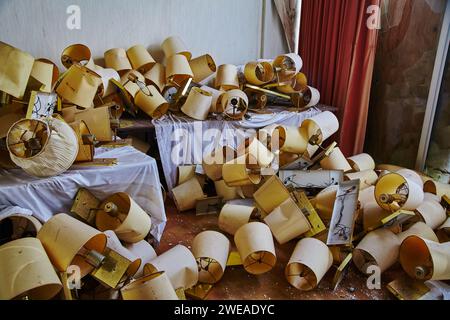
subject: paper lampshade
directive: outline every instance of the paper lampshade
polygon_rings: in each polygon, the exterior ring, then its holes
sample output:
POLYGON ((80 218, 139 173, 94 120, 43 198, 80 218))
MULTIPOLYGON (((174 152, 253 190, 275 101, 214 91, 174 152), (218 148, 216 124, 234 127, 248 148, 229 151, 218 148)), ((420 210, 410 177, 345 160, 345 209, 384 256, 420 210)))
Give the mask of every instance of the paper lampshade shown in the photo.
POLYGON ((352 169, 350 165, 345 157, 339 147, 335 147, 331 152, 329 156, 327 156, 320 161, 320 165, 322 169, 329 170, 341 170, 345 172, 351 171, 352 169))
POLYGON ((313 200, 312 203, 316 209, 321 218, 327 220, 331 220, 333 210, 337 192, 339 186, 333 185, 320 191, 313 200))
POLYGON ((230 159, 234 159, 236 152, 234 149, 227 146, 217 148, 207 155, 203 157, 202 166, 205 173, 212 181, 217 181, 222 179, 222 168, 225 163, 230 159))
POLYGON ((373 159, 370 155, 365 153, 362 153, 348 158, 347 159, 353 170, 357 172, 369 170, 374 170, 375 168, 375 163, 373 159))
POLYGON ((143 45, 135 45, 127 50, 126 54, 133 68, 143 74, 147 72, 156 62, 150 54, 143 45))
POLYGON ((114 79, 116 81, 120 82, 120 77, 117 71, 111 68, 110 69, 102 68, 98 68, 94 71, 99 75, 100 75, 101 79, 102 82, 98 91, 99 95, 103 98, 108 96, 114 93, 116 89, 116 87, 112 84, 110 80, 114 79))
POLYGON ((189 61, 190 66, 192 70, 194 76, 193 78, 194 82, 199 83, 211 75, 215 72, 216 72, 216 65, 213 59, 209 54, 205 54, 205 55, 200 56, 189 61))
POLYGON ((212 94, 212 98, 210 112, 218 113, 219 112, 223 112, 223 108, 221 104, 222 102, 222 97, 225 92, 223 91, 217 90, 213 88, 206 86, 200 86, 202 90, 210 92, 212 94))
POLYGON ((280 150, 284 152, 299 154, 303 154, 306 150, 308 145, 308 138, 306 134, 306 131, 300 128, 292 126, 283 126, 285 125, 277 127, 280 140, 279 143, 280 150))
POLYGON ((123 300, 178 300, 178 297, 167 275, 164 271, 161 271, 139 278, 123 287, 120 291, 122 296, 123 300))
POLYGON ((131 277, 135 275, 141 266, 142 262, 142 259, 124 247, 117 236, 113 230, 107 230, 103 232, 107 237, 107 247, 114 251, 129 261, 131 262, 126 272, 127 276, 131 277))
POLYGON ((125 49, 121 48, 114 48, 105 52, 104 55, 105 65, 107 68, 111 68, 115 70, 121 75, 122 75, 126 72, 132 69, 131 63, 130 62, 127 56, 125 49))
POLYGON ((0 241, 0 245, 4 243, 22 238, 29 237, 36 237, 37 233, 41 229, 42 225, 37 219, 30 215, 20 214, 11 214, 0 219, 0 227, 2 231, 2 240, 0 241))
POLYGON ((294 53, 290 53, 288 54, 284 54, 279 56, 275 58, 272 64, 275 70, 278 83, 283 83, 287 82, 292 79, 295 75, 299 73, 303 65, 303 62, 300 56, 294 53))
POLYGON ((147 85, 153 85, 160 91, 158 92, 163 92, 164 88, 166 84, 166 73, 165 68, 162 64, 158 63, 155 63, 144 75, 145 80, 147 85))
POLYGON ((380 207, 374 199, 373 202, 365 203, 362 209, 362 213, 363 229, 366 231, 372 230, 378 228, 381 224, 381 220, 387 217, 392 214, 390 211, 387 211, 380 207))
POLYGON ((212 99, 212 94, 209 92, 196 87, 193 87, 190 91, 186 101, 181 108, 182 112, 192 118, 198 120, 205 120, 208 116, 211 105, 212 99))
POLYGON ((222 175, 223 179, 227 185, 231 187, 236 187, 257 184, 261 181, 261 174, 254 172, 247 168, 247 157, 248 156, 244 155, 228 162, 223 165, 222 170, 222 175))
POLYGON ((184 211, 194 209, 196 205, 197 200, 205 198, 205 196, 203 192, 202 187, 197 179, 194 177, 189 180, 183 183, 172 189, 173 198, 176 205, 179 211, 184 211))
POLYGON ((223 198, 223 201, 226 201, 235 199, 239 198, 239 193, 240 189, 236 187, 228 187, 224 180, 217 180, 219 181, 214 181, 215 189, 218 196, 223 198))
POLYGON ((61 63, 68 69, 74 64, 79 63, 84 66, 88 64, 93 64, 92 57, 90 49, 86 46, 82 44, 74 44, 65 48, 62 53, 61 58, 61 63))
POLYGON ((248 206, 239 204, 228 203, 223 206, 219 216, 218 224, 220 229, 232 235, 234 235, 239 228, 244 225, 248 223, 252 215, 256 213, 256 208, 252 206, 248 206))
POLYGON ((431 180, 424 182, 424 191, 427 192, 437 195, 440 198, 444 196, 445 195, 450 198, 450 184, 447 184, 432 180, 431 180))
POLYGON ((255 85, 262 85, 269 82, 273 80, 274 76, 274 72, 271 63, 267 62, 250 62, 245 65, 244 70, 244 75, 247 81, 248 82, 255 85))
POLYGON ((169 104, 160 93, 155 86, 151 85, 146 87, 148 89, 145 91, 140 89, 136 94, 134 100, 135 105, 137 106, 148 115, 155 119, 159 118, 166 114, 169 108, 169 104))
POLYGON ((399 174, 415 183, 421 187, 422 189, 423 187, 423 182, 421 176, 416 172, 412 170, 403 168, 401 169, 396 171, 397 174, 399 174))
POLYGON ((170 83, 178 87, 182 86, 184 82, 193 77, 193 73, 185 56, 180 54, 175 54, 167 59, 166 68, 166 79, 167 83, 170 83))
MULTIPOLYGON (((223 113, 230 118, 235 120, 242 119, 246 112, 248 107, 248 98, 246 94, 242 91, 238 89, 231 89, 223 94, 221 98, 221 103, 220 107, 223 113)), ((216 110, 217 112, 217 105, 216 110)))
POLYGON ((51 87, 52 87, 59 77, 60 73, 58 67, 55 63, 48 59, 44 58, 41 58, 34 60, 37 61, 49 64, 53 66, 52 73, 52 78, 51 87))
POLYGON ((78 141, 78 153, 75 162, 93 161, 94 157, 94 151, 95 151, 93 138, 94 138, 89 129, 84 121, 80 120, 74 122, 70 124, 71 127, 74 131, 77 137, 78 141))
POLYGON ((248 155, 248 161, 250 166, 258 168, 262 168, 269 167, 273 161, 275 156, 271 151, 267 149, 267 147, 258 140, 256 136, 251 137, 247 139, 246 138, 243 144, 239 146, 237 151, 239 155, 244 153, 248 155))
POLYGON ((378 178, 378 176, 374 170, 367 170, 363 171, 346 173, 345 175, 345 179, 348 180, 355 180, 359 179, 360 180, 360 184, 359 189, 362 190, 367 188, 375 184, 378 178))
POLYGON ((267 180, 254 194, 254 199, 257 206, 262 212, 266 215, 270 213, 278 207, 290 197, 289 191, 286 188, 283 183, 278 177, 279 176, 274 175, 267 180))
POLYGON ((301 127, 306 129, 307 135, 308 140, 312 138, 313 136, 317 135, 317 139, 316 143, 319 144, 326 140, 334 134, 339 128, 339 123, 337 117, 332 113, 328 111, 325 111, 311 118, 307 119, 302 122, 301 127))
POLYGON ((289 84, 277 87, 277 90, 283 93, 287 93, 287 94, 296 92, 300 92, 302 90, 307 88, 307 79, 305 74, 300 72, 299 72, 292 78, 289 84))
POLYGON ((195 174, 196 166, 197 165, 185 165, 181 166, 178 166, 177 169, 176 185, 178 185, 182 184, 190 179, 195 177, 196 173, 195 174))
POLYGON ((123 244, 125 248, 129 251, 135 256, 140 258, 141 259, 141 263, 139 268, 135 275, 135 278, 139 278, 139 277, 143 276, 144 266, 152 260, 157 257, 157 255, 155 251, 151 245, 145 240, 141 240, 141 241, 134 243, 125 243, 123 244))
POLYGON ((164 53, 166 58, 169 58, 177 54, 185 56, 187 60, 191 59, 192 55, 188 50, 186 46, 181 38, 177 36, 173 36, 166 38, 161 45, 161 47, 164 53))
POLYGON ((443 224, 447 217, 444 207, 440 204, 438 200, 433 197, 435 195, 428 193, 424 193, 424 200, 415 210, 420 216, 427 225, 432 229, 436 229, 443 224))
MULTIPOLYGON (((84 121, 93 135, 95 135, 96 140, 101 141, 111 141, 113 136, 110 119, 111 117, 111 109, 107 106, 102 107, 92 108, 80 112, 74 108, 73 112, 74 121, 84 121)), ((63 114, 67 108, 63 108, 63 114)))
POLYGON ((134 98, 141 89, 141 86, 145 87, 145 79, 143 75, 139 72, 135 70, 131 70, 124 73, 121 77, 120 82, 123 86, 132 99, 133 98, 134 98), (142 86, 138 85, 139 82, 142 86), (130 80, 134 78, 134 81, 130 80))
POLYGON ((215 81, 215 85, 216 89, 225 90, 225 91, 233 89, 239 89, 239 83, 237 67, 235 65, 227 64, 223 64, 218 67, 215 81))
POLYGON ((30 83, 32 78, 37 84, 37 86, 31 86, 31 88, 43 92, 50 93, 52 89, 53 73, 54 69, 54 65, 41 61, 35 60, 33 64, 33 68, 32 68, 28 85, 30 89, 30 83))
POLYGON ((400 243, 401 243, 408 237, 412 235, 418 236, 424 239, 431 240, 429 241, 439 242, 438 238, 434 232, 428 225, 423 222, 417 222, 414 224, 406 230, 396 235, 399 239, 400 243))

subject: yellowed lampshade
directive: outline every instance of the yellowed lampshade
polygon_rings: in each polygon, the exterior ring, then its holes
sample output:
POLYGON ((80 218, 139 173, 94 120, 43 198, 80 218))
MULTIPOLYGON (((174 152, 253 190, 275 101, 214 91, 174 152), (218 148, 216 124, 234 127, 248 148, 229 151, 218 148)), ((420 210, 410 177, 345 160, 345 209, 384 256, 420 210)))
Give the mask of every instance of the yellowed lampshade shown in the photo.
POLYGON ((117 71, 111 68, 98 68, 94 71, 99 75, 100 75, 101 79, 102 82, 98 91, 98 94, 103 98, 108 96, 112 94, 116 91, 116 87, 115 86, 110 80, 114 80, 120 82, 120 77, 117 71))
POLYGON ((43 62, 49 64, 53 66, 52 73, 52 80, 51 87, 56 82, 59 77, 60 72, 59 71, 58 67, 55 63, 48 59, 44 58, 41 58, 34 60, 37 61, 43 62))
POLYGON ((234 241, 243 263, 244 268, 248 273, 257 275, 265 273, 271 270, 275 265, 277 260, 275 250, 274 244, 271 232, 268 226, 260 222, 251 222, 244 225, 237 230, 234 236, 234 241))
POLYGON ((239 146, 237 150, 238 154, 248 154, 248 165, 258 168, 265 168, 270 166, 276 156, 263 144, 258 140, 256 136, 250 137, 252 138, 245 139, 244 143, 239 146))
POLYGON ((450 242, 440 243, 421 238, 421 237, 412 235, 406 238, 402 243, 400 247, 400 257, 399 259, 403 269, 410 277, 422 280, 450 280, 450 242))
POLYGON ((143 270, 144 272, 144 266, 152 260, 157 257, 157 255, 153 247, 145 240, 141 240, 141 241, 134 243, 125 243, 123 244, 126 249, 132 253, 132 254, 141 259, 141 263, 139 268, 134 277, 138 278, 144 275, 143 270))
POLYGON ((279 143, 279 147, 281 151, 285 152, 298 154, 302 154, 306 151, 308 144, 308 139, 307 135, 306 130, 297 127, 291 126, 287 126, 283 125, 278 127, 277 127, 280 140, 279 143))
POLYGON ((92 57, 90 49, 86 46, 82 44, 74 44, 65 48, 62 53, 61 58, 61 63, 68 69, 74 64, 79 63, 82 65, 87 65, 91 61, 92 63, 92 57))
POLYGON ((322 169, 329 170, 342 170, 345 172, 351 171, 352 169, 350 165, 345 157, 339 147, 335 147, 332 151, 329 156, 327 156, 320 161, 320 165, 322 169))
POLYGON ((299 73, 303 65, 303 62, 300 56, 294 53, 290 53, 288 54, 284 54, 279 56, 275 58, 272 64, 275 70, 278 83, 284 83, 290 80, 298 73, 299 73))
POLYGON ((311 202, 313 204, 321 218, 325 220, 331 220, 333 210, 337 192, 339 186, 333 185, 320 191, 316 196, 311 202))
POLYGON ((91 133, 85 122, 81 120, 69 124, 74 131, 77 136, 78 142, 78 153, 75 162, 93 161, 94 157, 94 152, 95 150, 93 142, 91 143, 86 143, 86 138, 82 138, 86 136, 89 140, 91 133))
POLYGON ((194 177, 172 189, 173 197, 175 203, 179 211, 184 211, 194 209, 197 201, 206 197, 203 192, 202 187, 197 179, 194 177))
POLYGON ((188 289, 197 284, 199 275, 197 263, 195 258, 191 251, 186 247, 182 245, 177 245, 157 257, 144 267, 144 273, 147 275, 159 271, 165 271, 171 282, 173 287, 175 290, 181 288, 188 289))
POLYGON ((53 298, 61 289, 62 285, 40 241, 35 238, 23 238, 6 243, 0 247, 0 300, 22 299, 26 297, 31 300, 45 300, 53 298))
POLYGON ((102 231, 109 230, 113 230, 122 241, 133 243, 143 240, 149 234, 152 223, 150 217, 127 193, 120 192, 112 195, 105 199, 100 205, 101 210, 97 211, 95 224, 98 229, 102 231))
MULTIPOLYGON (((53 74, 54 66, 46 62, 35 60, 33 66, 30 76, 30 80, 32 79, 37 82, 38 86, 32 88, 40 91, 50 93, 52 89, 53 74)), ((30 85, 31 80, 28 84, 30 88, 30 85)))
POLYGON ((274 74, 273 68, 271 63, 267 62, 257 62, 253 61, 246 64, 244 68, 244 75, 247 81, 251 84, 258 85, 262 85, 269 82, 273 80, 274 74))
POLYGON ((307 78, 305 74, 300 72, 299 72, 292 78, 289 84, 280 86, 277 87, 277 90, 283 93, 288 93, 286 94, 292 93, 299 92, 307 87, 307 78))
POLYGON ((223 165, 222 170, 222 175, 223 179, 227 185, 231 187, 236 187, 257 184, 261 181, 261 174, 254 172, 247 168, 247 157, 248 156, 244 155, 228 162, 223 165))
POLYGON ((237 67, 235 65, 229 64, 223 64, 218 67, 215 81, 215 85, 216 89, 225 90, 225 91, 233 89, 239 89, 239 83, 237 67))
POLYGON ((114 251, 126 259, 130 262, 130 264, 126 272, 126 276, 133 277, 141 267, 142 259, 129 250, 123 246, 119 239, 114 231, 110 230, 107 230, 103 232, 107 237, 107 247, 114 251))
POLYGON ((438 238, 434 232, 428 225, 423 222, 418 221, 406 230, 396 235, 399 239, 400 243, 401 243, 408 237, 412 235, 418 236, 424 239, 431 240, 429 241, 439 242, 438 238))
POLYGON ((450 198, 450 184, 446 184, 444 183, 432 180, 431 180, 424 182, 424 191, 427 192, 432 193, 436 195, 440 198, 444 196, 445 195, 450 198))
POLYGON ((236 152, 233 148, 226 146, 222 146, 224 147, 219 147, 214 150, 210 153, 203 157, 202 166, 205 173, 212 181, 217 181, 222 179, 222 168, 225 163, 235 158, 236 152))
POLYGON ((0 243, 5 243, 9 241, 16 240, 21 238, 30 237, 36 237, 37 233, 41 229, 42 225, 36 218, 30 215, 20 214, 13 214, 0 218, 0 230, 12 230, 9 232, 2 233, 2 240, 0 243))
MULTIPOLYGON (((248 107, 248 98, 246 94, 242 91, 238 89, 231 89, 223 94, 221 97, 221 101, 220 108, 224 114, 232 119, 237 120, 242 119, 247 111, 248 107)), ((220 111, 218 109, 216 103, 216 111, 220 111)))
POLYGON ((416 208, 415 212, 419 214, 425 223, 432 229, 436 229, 445 222, 447 217, 446 212, 444 208, 440 203, 440 202, 433 197, 435 195, 428 193, 424 193, 424 201, 416 208))
POLYGON ((148 115, 155 119, 159 118, 166 114, 169 108, 169 104, 160 93, 154 85, 146 86, 147 90, 139 90, 136 95, 134 99, 135 106, 137 106, 148 115))
POLYGON ((122 75, 126 72, 132 69, 132 67, 130 62, 127 56, 125 49, 121 48, 112 48, 104 53, 105 66, 108 68, 111 68, 115 70, 121 75, 122 75))
POLYGON ((164 88, 166 84, 166 71, 164 65, 163 65, 159 63, 155 63, 144 75, 145 80, 147 85, 154 85, 160 91, 158 92, 163 92, 164 88))
POLYGON ((332 112, 328 111, 324 111, 313 117, 306 119, 302 122, 301 127, 306 129, 307 135, 308 140, 315 135, 317 135, 317 144, 321 144, 324 141, 331 137, 334 133, 338 131, 339 127, 339 122, 336 116, 332 112))
POLYGON ((215 72, 216 72, 216 65, 213 59, 209 54, 205 54, 205 55, 200 56, 189 61, 190 66, 192 70, 194 76, 193 78, 194 82, 198 83, 205 79, 211 75, 215 72))
POLYGON ((212 94, 212 98, 210 112, 218 113, 219 112, 223 112, 223 108, 221 104, 222 102, 222 98, 225 91, 221 91, 204 85, 205 86, 201 86, 202 90, 210 92, 212 94))
POLYGON ((355 155, 351 157, 347 158, 348 161, 354 171, 359 172, 359 171, 374 170, 375 168, 375 163, 373 159, 369 154, 365 153, 360 153, 362 154, 355 155))
POLYGON ((195 177, 196 173, 195 174, 196 166, 197 165, 183 165, 177 167, 176 185, 182 184, 190 179, 195 177))
POLYGON ((375 184, 378 178, 378 177, 377 173, 373 170, 369 170, 354 172, 349 172, 344 175, 345 180, 355 180, 359 179, 360 180, 360 184, 359 189, 362 190, 367 188, 375 184))
POLYGON ((70 265, 75 265, 80 266, 81 276, 85 276, 95 268, 87 262, 81 252, 83 248, 88 251, 94 250, 102 254, 106 248, 107 238, 103 233, 64 213, 61 213, 54 216, 44 224, 37 236, 42 243, 52 263, 58 271, 65 272, 70 265))
POLYGON ((181 108, 182 112, 192 118, 198 120, 205 120, 208 116, 211 105, 212 99, 212 94, 209 92, 196 87, 193 87, 190 91, 186 101, 181 108))
POLYGON ((215 188, 217 196, 222 197, 224 202, 225 201, 236 199, 240 197, 239 193, 241 188, 237 187, 228 187, 224 180, 217 180, 219 181, 214 181, 215 188))
POLYGON ((167 275, 164 271, 161 271, 139 278, 123 287, 120 291, 122 296, 123 300, 178 300, 178 297, 167 275))
POLYGON ((289 283, 297 289, 306 291, 314 289, 319 283, 332 265, 333 263, 333 257, 331 252, 327 246, 320 240, 313 238, 304 238, 298 242, 285 269, 285 275, 289 283))
POLYGON ((294 200, 290 197, 264 218, 264 222, 268 225, 278 243, 283 244, 305 233, 311 229, 310 223, 294 200))
POLYGON ((180 88, 184 82, 193 77, 193 73, 190 67, 189 63, 187 59, 184 55, 179 54, 175 54, 167 59, 166 66, 166 82, 174 85, 180 88))
POLYGON ((133 68, 143 74, 147 72, 156 62, 147 50, 143 45, 135 45, 127 50, 126 54, 133 68))
POLYGON ((223 206, 219 216, 218 224, 220 229, 232 235, 234 235, 239 228, 244 225, 248 223, 252 215, 256 213, 256 208, 252 206, 241 205, 239 204, 228 203, 223 206))
POLYGON ((176 54, 183 55, 188 59, 186 60, 190 60, 192 56, 191 52, 189 52, 185 44, 181 38, 177 36, 173 36, 166 38, 161 45, 161 47, 164 53, 166 58, 169 58, 176 54))
POLYGON ((141 87, 136 83, 137 82, 141 83, 144 88, 145 86, 145 79, 143 75, 139 72, 135 70, 131 70, 124 73, 121 77, 120 82, 124 87, 128 93, 131 97, 132 98, 134 98, 141 89, 141 87), (135 82, 131 81, 130 78, 136 78, 136 82, 135 82))
POLYGON ((226 268, 226 266, 230 249, 230 242, 226 236, 219 232, 213 231, 205 231, 198 234, 194 239, 192 243, 192 251, 196 259, 199 270, 199 281, 202 283, 207 283, 212 284, 218 282, 222 277, 226 268))
POLYGON ((286 188, 283 183, 278 177, 279 176, 274 175, 267 180, 254 194, 254 199, 257 206, 262 212, 265 215, 269 214, 278 207, 290 197, 289 191, 286 188))
MULTIPOLYGON (((74 121, 84 121, 93 135, 95 135, 97 141, 111 141, 113 137, 113 133, 111 129, 111 121, 110 123, 111 114, 110 107, 106 106, 105 107, 91 108, 80 112, 76 110, 72 110, 74 113, 74 121)), ((64 113, 65 108, 62 113, 64 113)))
POLYGON ((378 266, 381 272, 383 272, 393 265, 397 261, 398 257, 400 242, 398 238, 394 233, 387 229, 382 228, 370 232, 362 239, 353 252, 353 260, 358 269, 363 273, 367 274, 371 274, 369 267, 372 266, 378 266))

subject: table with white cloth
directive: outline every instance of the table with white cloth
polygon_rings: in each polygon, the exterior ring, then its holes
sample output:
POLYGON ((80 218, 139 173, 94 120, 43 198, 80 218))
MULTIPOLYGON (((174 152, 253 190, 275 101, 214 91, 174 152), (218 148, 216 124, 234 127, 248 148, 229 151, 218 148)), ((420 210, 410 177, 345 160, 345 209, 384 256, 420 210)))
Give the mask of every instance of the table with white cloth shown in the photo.
POLYGON ((89 190, 93 195, 102 200, 116 192, 124 192, 130 195, 152 219, 152 225, 150 233, 159 241, 162 235, 167 220, 166 217, 162 192, 156 161, 150 157, 130 146, 116 148, 97 148, 95 158, 117 158, 118 164, 111 166, 83 166, 75 165, 61 175, 40 179, 32 177, 20 169, 14 169, 8 170, 0 169, 0 217, 19 211, 20 208, 31 211, 34 216, 44 223, 54 215, 60 213, 68 213, 71 207, 78 189, 83 187, 89 190))
MULTIPOLYGON (((197 121, 184 116, 179 116, 172 114, 168 114, 161 118, 153 121, 155 128, 161 162, 167 186, 170 192, 176 184, 176 179, 177 167, 181 165, 202 164, 202 155, 206 155, 216 147, 227 145, 235 149, 248 135, 234 135, 234 139, 229 139, 228 135, 238 131, 237 129, 245 130, 252 129, 256 130, 272 124, 276 124, 292 126, 299 126, 303 120, 314 116, 325 110, 334 109, 324 105, 319 105, 302 112, 289 111, 285 108, 272 106, 268 108, 269 113, 261 114, 249 112, 250 118, 238 121, 208 119, 204 121, 197 121), (220 135, 208 134, 208 129, 219 129, 220 135)), ((247 133, 251 134, 251 130, 247 133)))

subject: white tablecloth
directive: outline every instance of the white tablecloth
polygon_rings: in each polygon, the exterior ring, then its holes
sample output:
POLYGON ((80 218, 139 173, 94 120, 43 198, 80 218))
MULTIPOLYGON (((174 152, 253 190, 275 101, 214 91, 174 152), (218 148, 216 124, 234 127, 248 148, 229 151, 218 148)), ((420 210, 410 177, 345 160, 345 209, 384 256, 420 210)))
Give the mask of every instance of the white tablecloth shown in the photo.
POLYGON ((115 192, 126 192, 151 216, 152 220, 151 234, 159 241, 161 237, 167 220, 156 161, 152 158, 131 147, 124 147, 112 149, 96 149, 96 158, 118 158, 118 164, 114 166, 80 167, 75 166, 66 172, 58 176, 42 179, 38 179, 30 176, 20 169, 6 170, 0 169, 0 217, 17 210, 10 208, 15 206, 30 210, 35 217, 44 222, 55 214, 69 212, 75 196, 79 188, 84 187, 93 193, 98 199, 102 200, 115 192))

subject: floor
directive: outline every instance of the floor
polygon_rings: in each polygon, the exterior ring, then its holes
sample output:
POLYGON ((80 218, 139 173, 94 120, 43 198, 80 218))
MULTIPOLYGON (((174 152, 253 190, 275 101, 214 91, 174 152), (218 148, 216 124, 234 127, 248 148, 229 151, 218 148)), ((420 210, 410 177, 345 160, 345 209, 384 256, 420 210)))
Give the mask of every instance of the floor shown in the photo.
MULTIPOLYGON (((284 276, 284 269, 295 246, 296 242, 292 241, 284 245, 276 244, 277 264, 271 271, 263 275, 255 276, 247 273, 242 266, 227 268, 223 277, 212 289, 206 299, 232 300, 237 299, 261 300, 273 299, 278 300, 282 299, 315 300, 344 300, 396 299, 386 288, 386 284, 393 280, 401 274, 401 268, 398 264, 382 274, 382 285, 380 290, 369 290, 366 286, 366 277, 353 266, 338 288, 334 292, 330 289, 335 270, 333 266, 316 289, 309 291, 301 291, 289 285, 284 276)), ((194 212, 178 213, 171 200, 166 200, 166 209, 168 222, 157 252, 159 254, 178 244, 184 245, 190 248, 191 243, 196 234, 206 230, 213 230, 220 231, 217 224, 218 217, 214 215, 204 216, 196 216, 194 212)), ((233 244, 232 250, 236 250, 233 244)), ((231 243, 233 239, 229 236, 231 243)))

